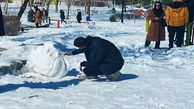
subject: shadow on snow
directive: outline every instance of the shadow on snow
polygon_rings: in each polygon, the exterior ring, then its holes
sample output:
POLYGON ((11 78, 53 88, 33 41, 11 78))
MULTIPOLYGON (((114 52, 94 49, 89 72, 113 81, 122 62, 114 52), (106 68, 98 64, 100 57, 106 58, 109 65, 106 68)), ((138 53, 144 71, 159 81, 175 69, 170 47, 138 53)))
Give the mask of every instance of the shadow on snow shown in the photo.
POLYGON ((74 67, 72 70, 68 71, 67 75, 65 76, 72 76, 77 77, 77 76, 79 72, 80 71, 77 71, 74 67))
POLYGON ((30 82, 26 82, 26 81, 22 84, 9 84, 1 86, 0 87, 0 93, 4 93, 6 92, 15 90, 21 87, 28 87, 32 89, 55 89, 53 90, 59 89, 64 87, 68 87, 70 85, 75 85, 79 84, 80 80, 78 79, 73 79, 68 81, 54 82, 43 83, 39 82, 38 83, 30 82))
MULTIPOLYGON (((122 81, 132 79, 136 79, 138 76, 134 74, 121 74, 120 79, 117 81, 122 81)), ((72 70, 68 72, 67 76, 75 76, 76 77, 78 75, 79 71, 78 72, 75 68, 73 69, 72 70)), ((106 77, 103 75, 99 77, 99 79, 93 81, 99 81, 97 82, 106 81, 106 77)))
MULTIPOLYGON (((121 74, 120 79, 116 81, 109 81, 111 82, 115 82, 127 80, 134 79, 138 78, 138 76, 134 74, 121 74)), ((106 80, 105 76, 104 78, 101 78, 93 81, 103 82, 107 81, 106 80)))
POLYGON ((121 80, 120 81, 132 79, 134 79, 138 78, 138 76, 134 74, 122 74, 121 76, 121 80))

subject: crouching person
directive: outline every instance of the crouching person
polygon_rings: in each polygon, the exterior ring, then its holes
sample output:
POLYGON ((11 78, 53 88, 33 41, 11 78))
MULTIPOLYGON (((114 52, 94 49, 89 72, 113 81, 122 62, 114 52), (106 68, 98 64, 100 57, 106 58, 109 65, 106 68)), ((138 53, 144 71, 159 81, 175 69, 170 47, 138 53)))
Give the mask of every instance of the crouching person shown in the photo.
POLYGON ((117 48, 114 44, 104 39, 98 37, 94 37, 88 36, 86 38, 80 37, 76 38, 74 41, 74 46, 78 47, 79 49, 72 51, 68 51, 63 54, 66 55, 75 55, 80 53, 84 53, 87 61, 81 62, 80 64, 81 70, 83 67, 83 71, 84 73, 86 78, 84 79, 90 79, 97 78, 98 75, 104 75, 106 76, 108 80, 113 81, 119 80, 119 78, 121 74, 119 70, 123 67, 124 63, 124 61, 121 54, 117 48))

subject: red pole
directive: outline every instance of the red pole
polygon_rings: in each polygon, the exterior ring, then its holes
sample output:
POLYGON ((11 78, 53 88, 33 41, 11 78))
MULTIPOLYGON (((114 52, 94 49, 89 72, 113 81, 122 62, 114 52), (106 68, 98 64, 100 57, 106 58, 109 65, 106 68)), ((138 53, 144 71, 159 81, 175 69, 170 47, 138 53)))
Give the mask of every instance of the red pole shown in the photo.
POLYGON ((60 20, 57 20, 57 28, 60 28, 60 20))

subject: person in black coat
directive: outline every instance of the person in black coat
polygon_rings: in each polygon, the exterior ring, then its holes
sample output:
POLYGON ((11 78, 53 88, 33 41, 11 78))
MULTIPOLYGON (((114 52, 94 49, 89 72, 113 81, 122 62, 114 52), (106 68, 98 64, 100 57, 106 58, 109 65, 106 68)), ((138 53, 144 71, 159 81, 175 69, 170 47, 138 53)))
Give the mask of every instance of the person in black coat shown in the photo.
POLYGON ((2 12, 1 7, 0 5, 0 36, 4 36, 5 34, 4 24, 2 12))
POLYGON ((89 36, 85 37, 87 38, 79 37, 74 40, 74 45, 80 49, 75 50, 71 52, 65 52, 64 55, 75 55, 80 53, 84 53, 87 61, 81 62, 79 66, 84 67, 83 71, 85 75, 86 75, 88 79, 95 77, 96 77, 99 75, 104 75, 106 76, 108 80, 118 80, 120 75, 120 74, 119 70, 123 67, 124 63, 123 57, 117 47, 112 43, 104 39, 98 37, 94 37, 89 36))
POLYGON ((80 11, 78 8, 77 13, 78 11, 76 18, 78 23, 81 23, 82 17, 81 9, 80 11))
POLYGON ((189 10, 189 22, 193 23, 194 17, 194 10, 193 12, 194 6, 194 0, 186 0, 184 1, 187 6, 189 10))
POLYGON ((67 25, 67 22, 65 20, 65 12, 62 10, 60 10, 60 15, 61 23, 65 22, 67 25))

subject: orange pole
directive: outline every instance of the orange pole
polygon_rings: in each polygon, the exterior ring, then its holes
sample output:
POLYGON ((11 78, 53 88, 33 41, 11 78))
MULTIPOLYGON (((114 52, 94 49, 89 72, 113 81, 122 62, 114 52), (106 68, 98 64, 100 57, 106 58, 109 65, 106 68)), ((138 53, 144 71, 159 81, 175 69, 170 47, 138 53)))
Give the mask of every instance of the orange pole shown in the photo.
POLYGON ((57 20, 57 28, 60 28, 60 20, 57 20))

